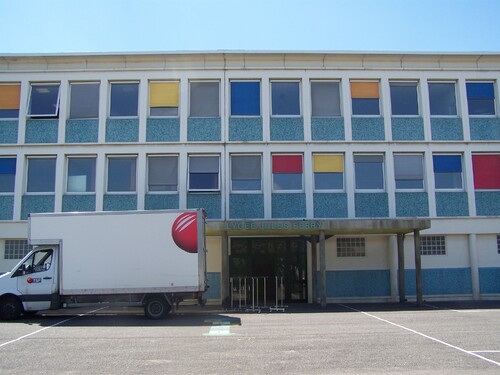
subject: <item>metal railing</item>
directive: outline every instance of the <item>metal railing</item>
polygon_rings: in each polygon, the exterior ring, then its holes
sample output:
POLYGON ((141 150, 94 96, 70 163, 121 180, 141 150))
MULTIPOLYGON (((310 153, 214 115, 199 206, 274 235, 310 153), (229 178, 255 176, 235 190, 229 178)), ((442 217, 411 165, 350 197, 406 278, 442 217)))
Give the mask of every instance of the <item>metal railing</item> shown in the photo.
POLYGON ((270 312, 277 311, 283 312, 286 306, 284 304, 285 288, 283 282, 283 277, 274 276, 274 289, 275 293, 274 304, 272 302, 268 305, 269 301, 267 300, 268 294, 268 289, 269 277, 257 276, 248 276, 246 277, 230 277, 230 283, 231 293, 230 297, 232 310, 233 309, 243 310, 247 312, 261 312, 262 310, 266 310, 270 312))

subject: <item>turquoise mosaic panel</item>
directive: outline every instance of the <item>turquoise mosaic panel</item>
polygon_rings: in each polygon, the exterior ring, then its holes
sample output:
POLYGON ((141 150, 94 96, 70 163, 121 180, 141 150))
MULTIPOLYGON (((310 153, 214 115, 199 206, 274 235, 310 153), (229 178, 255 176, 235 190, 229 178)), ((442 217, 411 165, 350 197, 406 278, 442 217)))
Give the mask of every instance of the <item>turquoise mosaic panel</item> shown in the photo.
POLYGON ((114 195, 112 194, 104 194, 103 209, 105 211, 124 211, 137 210, 137 194, 123 194, 125 195, 119 194, 114 195))
POLYGON ((375 217, 389 217, 388 202, 388 193, 355 193, 355 216, 358 217, 374 218, 375 217))
POLYGON ((381 117, 354 117, 351 119, 352 133, 352 139, 360 141, 371 140, 376 140, 380 141, 385 140, 384 119, 381 117))
POLYGON ((139 119, 128 119, 112 118, 106 120, 106 127, 105 142, 138 142, 139 128, 139 119))
POLYGON ((311 120, 311 126, 312 140, 322 141, 325 140, 345 140, 344 118, 340 117, 313 117, 311 120))
POLYGON ((145 209, 148 210, 171 209, 179 209, 179 194, 147 194, 145 197, 145 209))
POLYGON ((263 137, 263 128, 262 117, 229 117, 229 141, 262 141, 263 137))
POLYGON ((423 120, 421 117, 404 118, 396 117, 392 117, 391 120, 392 135, 392 139, 396 141, 401 141, 410 140, 408 141, 425 140, 423 120))
POLYGON ((97 143, 98 139, 99 121, 96 119, 68 119, 66 122, 65 143, 97 143))
POLYGON ((347 193, 313 193, 314 217, 317 218, 345 218, 348 216, 347 199, 347 193))
POLYGON ((305 194, 301 193, 272 193, 272 218, 306 218, 306 199, 305 194))
POLYGON ((463 140, 463 129, 462 122, 461 118, 431 118, 431 128, 432 140, 438 141, 455 140, 463 140))
POLYGON ((188 124, 187 135, 188 141, 221 141, 221 118, 188 118, 188 124))
POLYGON ((58 143, 58 119, 45 120, 36 120, 30 119, 26 121, 25 143, 58 143))
POLYGON ((429 211, 428 194, 425 192, 396 192, 395 196, 396 198, 396 217, 429 217, 429 211))
POLYGON ((0 220, 11 220, 13 219, 13 215, 14 197, 13 195, 0 195, 0 220))
POLYGON ((270 137, 272 141, 304 141, 304 122, 302 117, 271 117, 270 122, 270 137))
MULTIPOLYGON (((472 282, 470 268, 445 268, 443 269, 422 269, 422 287, 424 296, 439 295, 451 295, 472 294, 472 282)), ((416 286, 415 269, 405 269, 405 293, 412 296, 416 296, 416 286)))
POLYGON ((96 197, 94 194, 80 195, 77 194, 73 195, 64 195, 62 202, 62 212, 88 212, 96 210, 96 197))
MULTIPOLYGON (((391 295, 390 278, 390 270, 355 270, 353 271, 326 271, 326 290, 327 298, 360 297, 387 297, 391 295)), ((320 279, 319 271, 316 279, 320 279)), ((319 284, 317 293, 319 294, 319 284)))
POLYGON ((0 121, 0 144, 13 144, 17 143, 18 133, 18 120, 7 120, 5 121, 0 121))
POLYGON ((191 208, 193 209, 200 208, 204 208, 207 214, 207 219, 222 219, 221 200, 221 195, 219 194, 191 193, 187 195, 187 208, 191 208))
POLYGON ((469 216, 468 201, 468 197, 466 192, 435 192, 436 200, 436 210, 437 216, 447 217, 450 216, 469 216))
POLYGON ((180 119, 177 117, 173 118, 147 118, 146 141, 149 142, 178 142, 180 139, 180 119))
POLYGON ((264 218, 264 194, 230 194, 229 199, 229 217, 232 219, 253 219, 264 218))
POLYGON ((55 195, 25 195, 22 197, 21 212, 21 220, 27 220, 28 214, 33 213, 41 213, 54 212, 55 202, 55 195))
POLYGON ((203 294, 203 298, 209 300, 216 300, 221 299, 221 274, 218 272, 208 272, 206 273, 207 279, 207 283, 208 287, 207 291, 203 294))
POLYGON ((471 140, 500 140, 500 118, 469 118, 471 140))
POLYGON ((500 191, 475 191, 476 211, 477 216, 500 216, 500 191))
POLYGON ((486 267, 484 268, 479 268, 479 272, 480 294, 500 294, 500 267, 486 267))

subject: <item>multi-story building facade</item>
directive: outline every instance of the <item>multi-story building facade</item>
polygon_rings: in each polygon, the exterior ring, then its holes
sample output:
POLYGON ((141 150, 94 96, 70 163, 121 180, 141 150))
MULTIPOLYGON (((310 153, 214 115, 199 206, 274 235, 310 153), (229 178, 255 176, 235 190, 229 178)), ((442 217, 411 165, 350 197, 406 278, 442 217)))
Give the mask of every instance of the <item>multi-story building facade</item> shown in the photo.
POLYGON ((480 299, 500 297, 500 131, 499 104, 500 54, 292 53, 211 52, 207 53, 13 55, 0 55, 0 272, 6 272, 27 252, 27 217, 32 212, 53 212, 176 209, 204 207, 207 212, 209 301, 228 300, 237 277, 256 276, 282 280, 283 295, 287 301, 395 300, 422 295, 427 299, 459 298, 480 299))

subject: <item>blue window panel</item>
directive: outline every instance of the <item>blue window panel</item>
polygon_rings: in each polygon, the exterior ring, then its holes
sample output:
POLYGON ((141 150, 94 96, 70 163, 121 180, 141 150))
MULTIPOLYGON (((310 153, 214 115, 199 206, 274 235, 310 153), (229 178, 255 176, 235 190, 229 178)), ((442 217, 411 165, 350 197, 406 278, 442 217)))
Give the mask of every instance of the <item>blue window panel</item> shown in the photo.
POLYGON ((273 190, 302 190, 302 173, 273 173, 273 190))
POLYGON ((299 82, 272 82, 272 115, 289 115, 291 116, 300 115, 300 87, 299 82))
POLYGON ((10 192, 14 192, 15 181, 16 167, 16 158, 0 158, 0 193, 10 192))
POLYGON ((62 212, 88 212, 95 211, 96 207, 96 197, 93 193, 92 195, 64 195, 62 202, 62 212))
POLYGON ((54 158, 30 158, 28 161, 28 169, 27 188, 27 192, 55 192, 55 186, 56 159, 54 158))
POLYGON ((272 193, 272 218, 305 218, 306 214, 306 203, 305 194, 299 193, 272 193))
POLYGON ((43 116, 54 117, 58 115, 59 84, 55 85, 33 85, 31 88, 29 111, 29 116, 43 116))
POLYGON ((328 190, 330 189, 339 190, 343 189, 343 172, 315 172, 314 175, 314 184, 315 189, 320 190, 328 190))
POLYGON ((230 194, 229 199, 229 215, 231 219, 259 219, 264 218, 264 194, 230 194))
POLYGON ((388 200, 388 193, 355 193, 355 217, 366 217, 368 218, 373 217, 389 217, 388 200))
POLYGON ((115 83, 111 85, 111 96, 110 115, 111 117, 130 116, 137 116, 138 112, 138 83, 115 83))
POLYGON ((260 82, 231 82, 231 116, 260 116, 260 82))
POLYGON ((380 115, 380 111, 379 100, 378 98, 352 98, 352 111, 353 115, 373 115, 377 116, 380 115))
POLYGON ((433 159, 434 171, 436 173, 450 173, 457 172, 462 173, 462 159, 461 155, 433 155, 433 159))
POLYGON ((476 212, 478 216, 500 216, 500 191, 475 191, 476 212))
POLYGON ((15 175, 16 171, 16 158, 0 158, 0 175, 11 175, 11 174, 15 175))
POLYGON ((0 118, 18 118, 19 116, 19 109, 0 109, 0 118))
POLYGON ((105 194, 103 201, 103 211, 124 211, 137 210, 137 195, 133 194, 128 194, 122 195, 124 194, 115 195, 105 194))
POLYGON ((347 194, 343 193, 313 193, 314 211, 314 218, 345 218, 348 216, 347 199, 347 194))
POLYGON ((493 83, 489 82, 476 82, 472 83, 466 83, 467 95, 467 99, 494 99, 494 88, 493 83))
POLYGON ((469 118, 471 138, 473 140, 500 140, 500 118, 469 118))
POLYGON ((13 219, 14 197, 13 195, 0 195, 0 220, 11 220, 13 219))
POLYGON ((29 213, 41 213, 54 212, 55 202, 55 195, 25 195, 22 197, 21 212, 21 220, 27 220, 29 213))
POLYGON ((418 115, 417 83, 399 83, 395 82, 390 84, 391 99, 392 115, 399 116, 410 115, 408 116, 418 115))
POLYGON ((384 183, 383 162, 370 162, 356 161, 355 159, 355 179, 356 189, 384 189, 384 183))
POLYGON ((438 217, 461 217, 469 215, 468 201, 468 197, 466 192, 435 192, 436 208, 436 213, 438 217))
POLYGON ((98 139, 99 123, 97 119, 84 119, 74 120, 68 119, 66 122, 66 126, 65 139, 66 143, 97 143, 98 139))

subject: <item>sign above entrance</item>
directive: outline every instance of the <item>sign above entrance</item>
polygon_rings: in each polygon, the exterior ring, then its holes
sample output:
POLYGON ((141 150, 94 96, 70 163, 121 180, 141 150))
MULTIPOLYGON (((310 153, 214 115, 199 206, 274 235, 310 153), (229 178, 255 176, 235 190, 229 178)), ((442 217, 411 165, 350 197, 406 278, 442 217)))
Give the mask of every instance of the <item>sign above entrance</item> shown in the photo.
POLYGON ((268 222, 256 221, 235 221, 233 222, 229 221, 225 222, 225 230, 229 231, 234 230, 246 231, 248 230, 252 231, 256 230, 265 231, 272 230, 270 231, 281 230, 285 231, 290 230, 318 230, 322 229, 325 223, 320 221, 272 221, 268 222))

